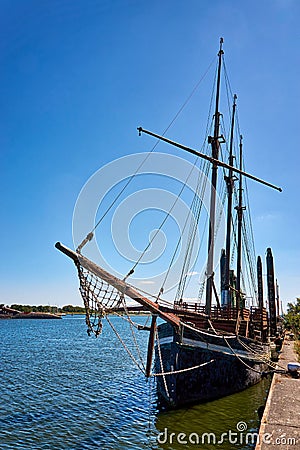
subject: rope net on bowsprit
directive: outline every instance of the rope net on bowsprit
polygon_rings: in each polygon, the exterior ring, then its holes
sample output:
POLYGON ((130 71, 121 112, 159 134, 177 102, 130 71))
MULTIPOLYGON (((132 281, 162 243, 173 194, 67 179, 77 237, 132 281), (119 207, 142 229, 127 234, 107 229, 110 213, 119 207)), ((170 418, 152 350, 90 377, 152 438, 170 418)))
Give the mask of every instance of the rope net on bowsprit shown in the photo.
POLYGON ((97 277, 88 270, 79 265, 78 272, 80 283, 79 289, 84 303, 86 314, 87 333, 90 335, 93 334, 98 337, 102 330, 102 318, 116 310, 122 305, 122 293, 98 277, 97 277))

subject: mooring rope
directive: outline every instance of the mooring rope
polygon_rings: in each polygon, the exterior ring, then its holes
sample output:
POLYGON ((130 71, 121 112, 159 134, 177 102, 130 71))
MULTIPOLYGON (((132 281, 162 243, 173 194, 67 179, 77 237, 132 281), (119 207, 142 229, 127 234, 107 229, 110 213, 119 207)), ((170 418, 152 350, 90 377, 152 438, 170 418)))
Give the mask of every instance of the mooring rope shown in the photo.
POLYGON ((175 375, 186 372, 194 370, 205 366, 215 361, 216 360, 212 359, 211 360, 201 364, 191 367, 174 371, 165 372, 161 373, 155 373, 151 374, 151 377, 155 377, 171 375, 175 375))

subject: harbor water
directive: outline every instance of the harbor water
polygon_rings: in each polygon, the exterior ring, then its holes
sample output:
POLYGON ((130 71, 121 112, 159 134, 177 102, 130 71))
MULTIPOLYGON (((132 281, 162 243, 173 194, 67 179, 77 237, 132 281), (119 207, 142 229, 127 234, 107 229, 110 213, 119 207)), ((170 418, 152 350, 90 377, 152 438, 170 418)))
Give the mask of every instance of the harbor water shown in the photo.
MULTIPOLYGON (((1 387, 0 408, 0 449, 53 450, 85 450, 174 449, 250 449, 255 446, 246 435, 257 432, 259 425, 258 409, 264 404, 270 382, 266 380, 253 387, 242 392, 213 402, 168 412, 159 413, 156 408, 155 381, 148 382, 124 349, 108 323, 104 319, 102 335, 97 339, 87 336, 84 316, 64 316, 61 320, 23 319, 0 320, 1 359, 0 364, 1 387)), ((131 341, 131 330, 126 321, 119 317, 112 317, 112 324, 134 352, 134 346, 131 341)), ((138 331, 137 338, 144 361, 148 338, 148 331, 138 331)), ((132 319, 139 323, 144 323, 147 317, 137 316, 132 319)))

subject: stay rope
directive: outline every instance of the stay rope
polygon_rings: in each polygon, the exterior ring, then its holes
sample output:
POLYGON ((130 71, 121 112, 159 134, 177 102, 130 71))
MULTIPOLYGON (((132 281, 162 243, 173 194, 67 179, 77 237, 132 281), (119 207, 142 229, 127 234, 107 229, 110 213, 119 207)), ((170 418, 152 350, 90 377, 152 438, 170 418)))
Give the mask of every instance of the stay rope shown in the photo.
MULTIPOLYGON (((154 240, 170 216, 181 196, 183 192, 187 185, 188 180, 189 180, 196 165, 197 160, 196 159, 186 179, 174 201, 166 215, 159 226, 156 230, 149 242, 143 251, 138 259, 133 266, 129 273, 133 273, 136 268, 141 261, 147 251, 152 244, 154 240)), ((126 277, 127 278, 128 274, 126 277)))
POLYGON ((117 337, 125 350, 133 362, 142 373, 145 374, 145 370, 143 366, 140 366, 139 362, 137 360, 129 349, 128 347, 120 335, 107 315, 106 318, 106 319, 117 337))
POLYGON ((135 346, 141 364, 145 373, 146 369, 146 368, 142 358, 139 346, 137 342, 133 327, 133 322, 131 321, 124 296, 122 296, 122 301, 123 307, 128 318, 131 332, 135 346))
MULTIPOLYGON (((160 142, 160 140, 158 139, 140 164, 132 175, 128 179, 126 183, 117 195, 109 206, 104 212, 100 218, 92 229, 83 240, 77 248, 77 252, 80 253, 82 249, 87 243, 93 239, 94 232, 121 196, 138 173, 160 142)), ((183 110, 189 102, 197 90, 202 81, 204 80, 211 68, 216 58, 214 57, 206 70, 194 87, 175 115, 163 132, 161 136, 164 136, 174 123, 183 110)))
MULTIPOLYGON (((245 176, 244 185, 244 189, 246 193, 246 213, 242 216, 244 217, 243 224, 243 229, 244 247, 247 249, 244 252, 245 259, 248 261, 247 267, 248 275, 247 273, 249 287, 252 292, 252 297, 257 299, 257 286, 255 274, 256 254, 254 242, 253 229, 250 211, 250 204, 249 199, 247 182, 247 178, 245 176)), ((226 66, 225 60, 223 57, 223 63, 227 96, 228 109, 230 110, 229 99, 229 92, 232 98, 233 94, 228 73, 226 66)), ((237 133, 239 137, 241 136, 240 123, 239 125, 238 107, 236 113, 237 133)), ((235 157, 238 161, 239 155, 235 154, 235 157)), ((243 166, 245 166, 244 161, 243 162, 243 166)))
POLYGON ((170 397, 167 384, 165 377, 164 368, 162 359, 162 355, 161 350, 159 338, 157 328, 155 333, 156 335, 157 346, 159 359, 161 372, 161 376, 162 376, 165 389, 165 390, 168 397, 169 399, 170 397))
POLYGON ((224 340, 226 343, 228 347, 232 352, 237 359, 244 365, 249 369, 253 371, 262 375, 263 372, 256 369, 255 369, 249 365, 244 361, 243 360, 234 350, 229 343, 225 337, 224 340))

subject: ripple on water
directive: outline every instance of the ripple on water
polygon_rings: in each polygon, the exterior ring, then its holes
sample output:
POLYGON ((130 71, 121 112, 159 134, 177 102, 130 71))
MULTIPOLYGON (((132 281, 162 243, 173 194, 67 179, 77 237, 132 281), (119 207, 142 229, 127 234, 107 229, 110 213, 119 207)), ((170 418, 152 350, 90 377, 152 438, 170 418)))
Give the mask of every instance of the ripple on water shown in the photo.
MULTIPOLYGON (((120 347, 119 343, 105 322, 102 336, 98 339, 89 338, 86 333, 84 319, 74 316, 57 321, 45 320, 1 320, 0 325, 1 359, 0 373, 1 381, 0 424, 1 436, 1 449, 52 450, 113 450, 186 448, 190 446, 160 445, 156 442, 156 436, 166 428, 171 432, 186 432, 214 430, 218 433, 236 425, 239 420, 243 420, 254 430, 258 423, 255 411, 263 401, 267 386, 263 384, 242 393, 212 403, 162 414, 155 413, 155 398, 153 388, 151 393, 152 409, 150 414, 149 384, 120 347)), ((140 332, 137 337, 145 350, 147 346, 148 333, 140 332)), ((125 326, 121 319, 113 318, 116 327, 122 330, 125 326)), ((144 322, 146 318, 138 317, 136 321, 144 322)))

